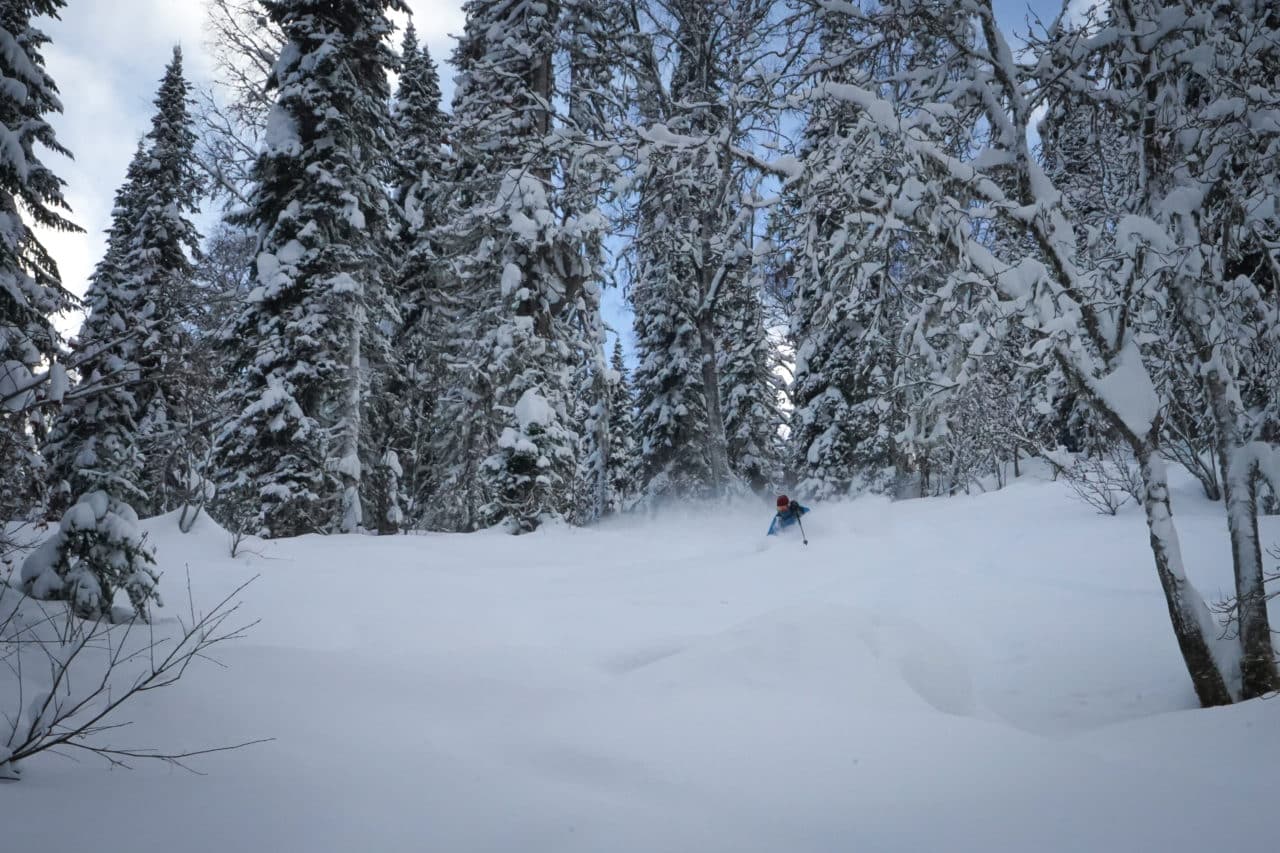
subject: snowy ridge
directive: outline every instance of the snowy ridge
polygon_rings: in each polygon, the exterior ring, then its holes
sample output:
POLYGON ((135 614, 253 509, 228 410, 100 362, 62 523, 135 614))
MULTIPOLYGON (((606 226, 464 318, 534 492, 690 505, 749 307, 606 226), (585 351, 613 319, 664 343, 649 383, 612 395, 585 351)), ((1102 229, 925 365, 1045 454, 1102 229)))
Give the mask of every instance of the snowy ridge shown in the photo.
MULTIPOLYGON (((155 850, 462 851, 1022 851, 1255 849, 1278 828, 1266 803, 1280 758, 1280 740, 1249 738, 1249 726, 1276 729, 1280 703, 1263 700, 1199 712, 1170 632, 1138 510, 1103 518, 1069 499, 1065 486, 1028 476, 1002 491, 968 498, 817 505, 805 521, 811 544, 762 538, 768 508, 681 512, 581 529, 558 525, 519 539, 498 533, 385 537, 335 536, 247 542, 240 558, 226 556, 226 535, 206 520, 184 538, 170 516, 145 522, 170 578, 189 566, 197 601, 211 601, 255 573, 244 606, 263 623, 220 658, 229 669, 204 668, 134 712, 138 736, 170 746, 275 736, 274 743, 205 760, 200 778, 149 766, 117 774, 46 758, 28 764, 23 783, 0 791, 7 840, 17 849, 155 850), (105 841, 100 827, 138 802, 149 802, 159 817, 105 841), (1223 748, 1241 758, 1231 775, 1212 771, 1223 748)), ((1217 507, 1197 500, 1191 482, 1174 482, 1192 578, 1209 594, 1230 588, 1229 557, 1217 507)), ((1265 518, 1263 541, 1280 540, 1280 524, 1265 518)))

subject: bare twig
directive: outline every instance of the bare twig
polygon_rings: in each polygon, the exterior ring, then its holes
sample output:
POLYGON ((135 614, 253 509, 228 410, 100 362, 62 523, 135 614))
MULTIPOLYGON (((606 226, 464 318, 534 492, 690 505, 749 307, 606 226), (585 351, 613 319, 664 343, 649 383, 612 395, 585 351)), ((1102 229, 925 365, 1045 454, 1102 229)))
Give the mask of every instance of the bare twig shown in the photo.
POLYGON ((102 758, 111 766, 130 767, 128 760, 153 759, 196 772, 184 762, 192 758, 261 743, 271 739, 255 739, 233 744, 178 751, 139 747, 123 748, 104 742, 101 736, 132 724, 118 719, 120 709, 142 693, 174 685, 195 659, 212 660, 209 651, 229 641, 242 638, 258 621, 233 624, 229 621, 241 610, 237 598, 255 577, 238 586, 205 613, 198 613, 188 577, 188 620, 179 618, 177 635, 158 635, 156 627, 136 617, 123 624, 77 619, 69 607, 30 600, 8 585, 0 585, 0 659, 17 682, 17 705, 12 711, 0 708, 0 778, 15 779, 18 761, 43 752, 65 755, 64 748, 86 751, 102 758), (36 672, 48 673, 42 690, 34 681, 36 672), (87 686, 75 684, 75 675, 90 676, 87 686), (145 639, 136 639, 141 624, 147 627, 145 639), (33 667, 23 664, 26 658, 41 665, 33 667))

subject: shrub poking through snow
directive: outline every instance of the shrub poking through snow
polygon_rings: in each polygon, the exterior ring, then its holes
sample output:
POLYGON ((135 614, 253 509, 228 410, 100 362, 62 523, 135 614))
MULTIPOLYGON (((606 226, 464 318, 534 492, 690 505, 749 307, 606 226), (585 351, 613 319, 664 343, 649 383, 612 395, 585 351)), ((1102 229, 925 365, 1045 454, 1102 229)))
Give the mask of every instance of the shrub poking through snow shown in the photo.
POLYGON ((120 624, 78 618, 67 608, 45 606, 23 595, 0 579, 0 674, 0 781, 18 780, 23 760, 47 752, 68 756, 77 749, 102 759, 111 767, 130 768, 136 760, 160 761, 188 770, 191 758, 250 745, 253 741, 201 748, 120 747, 111 734, 132 724, 125 714, 132 701, 142 694, 174 685, 197 658, 209 661, 212 648, 241 637, 254 624, 228 620, 240 610, 236 598, 249 582, 241 585, 202 614, 192 600, 186 615, 180 614, 166 626, 139 630, 136 618, 120 624))
POLYGON ((159 575, 155 570, 154 549, 147 544, 132 506, 101 491, 94 491, 83 496, 65 514, 56 533, 31 553, 23 565, 22 580, 25 591, 37 599, 69 601, 76 616, 91 619, 111 618, 114 594, 120 589, 126 592, 138 618, 148 621, 148 602, 163 605, 157 589, 159 575))
POLYGON ((1080 499, 1105 515, 1116 515, 1119 509, 1132 500, 1140 502, 1143 497, 1141 474, 1137 466, 1118 445, 1113 445, 1100 455, 1082 456, 1061 467, 1062 476, 1080 499))

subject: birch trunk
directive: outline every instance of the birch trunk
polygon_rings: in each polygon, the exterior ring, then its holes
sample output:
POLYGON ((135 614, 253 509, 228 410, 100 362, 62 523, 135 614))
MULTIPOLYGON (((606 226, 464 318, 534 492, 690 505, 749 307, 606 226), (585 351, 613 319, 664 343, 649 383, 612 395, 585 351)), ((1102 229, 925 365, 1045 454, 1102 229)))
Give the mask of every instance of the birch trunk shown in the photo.
POLYGON ((707 451, 712 477, 711 487, 714 495, 721 496, 726 492, 729 480, 728 445, 719 398, 719 382, 714 325, 709 312, 704 312, 698 321, 698 328, 701 352, 701 374, 706 402, 708 427, 707 442, 707 451))
POLYGON ((1229 377, 1224 377, 1221 366, 1206 365, 1205 382, 1217 433, 1217 453, 1222 472, 1222 488, 1232 553, 1241 657, 1241 698, 1247 699, 1259 697, 1280 688, 1264 587, 1264 575, 1257 517, 1257 489, 1255 465, 1242 463, 1239 457, 1242 446, 1236 413, 1230 402, 1229 377))
POLYGON ((1205 602, 1187 578, 1169 499, 1167 477, 1164 462, 1148 442, 1135 449, 1141 468, 1144 484, 1144 507, 1156 568, 1165 596, 1173 629, 1198 698, 1203 707, 1232 704, 1233 699, 1223 674, 1210 646, 1210 640, 1215 623, 1205 602))
POLYGON ((1246 443, 1241 421, 1240 394, 1235 377, 1223 360, 1219 345, 1209 339, 1198 311, 1196 293, 1199 285, 1213 295, 1222 291, 1219 282, 1193 280, 1177 276, 1172 283, 1171 293, 1181 325, 1195 343, 1199 357, 1205 397, 1214 425, 1214 443, 1222 480, 1221 485, 1231 548, 1241 655, 1241 699, 1255 698, 1280 688, 1280 674, 1277 669, 1265 596, 1262 554, 1257 521, 1257 490, 1255 465, 1242 461, 1242 451, 1246 443))

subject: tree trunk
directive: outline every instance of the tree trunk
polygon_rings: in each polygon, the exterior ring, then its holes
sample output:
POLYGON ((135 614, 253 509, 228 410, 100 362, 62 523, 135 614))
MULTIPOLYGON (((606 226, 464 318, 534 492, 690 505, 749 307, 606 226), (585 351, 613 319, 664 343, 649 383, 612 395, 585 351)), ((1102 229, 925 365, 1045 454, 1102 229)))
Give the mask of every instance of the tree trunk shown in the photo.
POLYGON ((607 510, 609 501, 609 480, 611 441, 611 430, 610 415, 612 404, 609 386, 605 373, 602 344, 595 344, 599 350, 598 367, 593 376, 592 387, 595 404, 601 409, 594 423, 597 451, 596 470, 592 472, 592 499, 594 506, 593 522, 603 516, 607 510))
POLYGON ((1066 354, 1059 349, 1055 358, 1068 379, 1090 404, 1129 444, 1139 464, 1143 481, 1143 506, 1149 531, 1150 544, 1175 636, 1194 689, 1203 708, 1231 704, 1234 700, 1222 669, 1209 646, 1217 626, 1203 598, 1187 578, 1170 502, 1166 468, 1157 446, 1160 426, 1153 423, 1147 436, 1137 436, 1125 421, 1094 392, 1066 354))
POLYGON ((358 307, 353 312, 346 382, 347 401, 343 421, 343 431, 340 449, 339 472, 342 490, 339 525, 342 533, 357 533, 362 521, 362 514, 359 494, 361 475, 359 454, 361 423, 362 393, 361 380, 362 313, 358 307))
POLYGON ((698 321, 698 326, 701 354, 701 373, 706 402, 708 429, 707 438, 707 452, 712 474, 711 488, 714 495, 720 496, 725 493, 729 480, 728 445, 719 398, 719 380, 717 364, 715 334, 710 312, 703 312, 698 321))
POLYGON ((1256 698, 1280 688, 1265 595, 1262 556, 1258 530, 1256 473, 1252 465, 1241 465, 1235 457, 1242 444, 1227 379, 1219 366, 1212 362, 1206 365, 1205 382, 1218 435, 1217 452, 1222 474, 1222 488, 1232 552, 1241 653, 1242 699, 1256 698))
POLYGON ((1202 598, 1186 577, 1179 542, 1173 521, 1164 462, 1149 443, 1142 442, 1133 447, 1141 467, 1144 484, 1144 506, 1156 568, 1165 596, 1173 629, 1199 701, 1203 707, 1232 704, 1233 699, 1223 674, 1209 646, 1210 637, 1214 627, 1212 616, 1202 598))
POLYGON ((1194 311, 1196 281, 1176 276, 1171 289, 1178 316, 1197 347, 1205 396, 1215 427, 1214 441, 1222 480, 1221 484, 1231 546, 1241 652, 1242 698, 1255 698, 1280 688, 1280 674, 1277 670, 1265 597, 1262 555, 1257 522, 1256 473, 1252 466, 1238 464, 1236 456, 1246 442, 1241 430, 1240 394, 1235 379, 1224 364, 1219 346, 1206 335, 1202 320, 1194 311))

